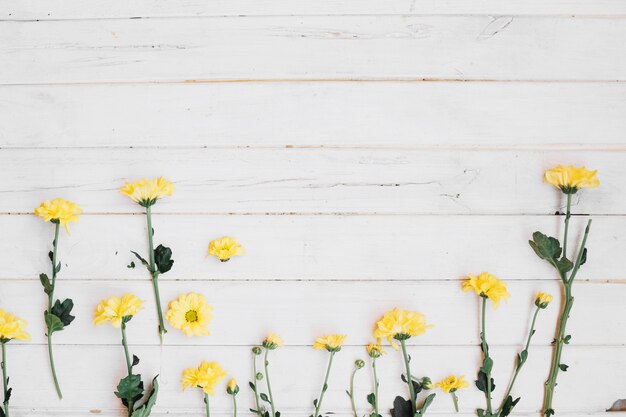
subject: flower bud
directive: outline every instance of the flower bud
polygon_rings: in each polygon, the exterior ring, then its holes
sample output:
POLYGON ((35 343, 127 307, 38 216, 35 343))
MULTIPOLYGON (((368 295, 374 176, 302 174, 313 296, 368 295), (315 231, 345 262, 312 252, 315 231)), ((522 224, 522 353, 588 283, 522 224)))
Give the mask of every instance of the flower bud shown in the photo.
POLYGON ((540 292, 538 292, 535 300, 535 304, 538 308, 545 309, 553 299, 553 297, 551 294, 540 292))
POLYGON ((382 346, 379 344, 371 343, 367 345, 366 350, 368 354, 371 358, 379 358, 384 352, 382 346))
POLYGON ((428 377, 423 377, 420 381, 421 386, 422 384, 423 389, 428 390, 433 388, 433 385, 431 379, 428 377))
POLYGON ((355 366, 359 369, 364 367, 365 365, 364 361, 360 359, 359 359, 355 361, 355 366))
POLYGON ((239 386, 238 386, 235 378, 232 378, 229 382, 227 386, 227 393, 231 395, 237 395, 237 394, 239 391, 239 386))
POLYGON ((259 381, 263 379, 263 374, 261 372, 257 372, 255 376, 256 380, 258 380, 259 381))
POLYGON ((262 351, 260 347, 258 346, 256 346, 252 348, 252 351, 254 355, 260 355, 262 351))

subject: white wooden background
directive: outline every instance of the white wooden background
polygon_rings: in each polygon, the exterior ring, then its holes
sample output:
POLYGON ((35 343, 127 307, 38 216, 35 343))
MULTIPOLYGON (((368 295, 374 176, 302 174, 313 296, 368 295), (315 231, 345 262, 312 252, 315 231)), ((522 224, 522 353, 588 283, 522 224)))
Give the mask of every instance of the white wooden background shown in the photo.
MULTIPOLYGON (((346 332, 349 345, 339 354, 323 409, 347 416, 350 406, 345 391, 354 358, 363 358, 374 320, 394 306, 421 310, 436 327, 425 336, 410 341, 414 372, 438 379, 455 372, 473 379, 479 363, 477 298, 459 291, 463 275, 488 270, 507 280, 513 298, 488 318, 497 385, 504 388, 526 333, 533 294, 538 290, 559 293, 555 273, 532 253, 526 242, 534 230, 561 234, 561 195, 541 181, 542 171, 557 163, 585 164, 599 170, 602 187, 575 195, 573 236, 578 237, 588 214, 594 218, 589 244, 589 261, 578 276, 570 328, 574 338, 563 354, 570 371, 560 374, 555 406, 561 416, 601 415, 618 398, 626 398, 626 263, 626 145, 626 3, 622 0, 391 0, 232 0, 163 2, 155 0, 5 0, 0 3, 0 231, 0 306, 29 319, 33 342, 9 344, 14 416, 55 416, 122 415, 113 391, 125 368, 117 331, 91 326, 92 308, 104 296, 131 291, 147 300, 147 308, 131 324, 129 338, 145 379, 160 372, 162 387, 154 415, 203 415, 199 392, 180 393, 180 372, 204 359, 218 360, 241 382, 240 408, 246 409, 253 399, 246 385, 251 375, 250 350, 270 329, 283 335, 288 345, 273 355, 272 366, 277 404, 285 416, 307 416, 320 385, 326 356, 309 348, 315 336, 327 332, 346 332), (216 309, 211 338, 189 339, 171 330, 162 349, 158 343, 151 286, 144 269, 127 270, 131 250, 145 251, 145 225, 139 209, 116 192, 124 180, 162 175, 177 185, 177 194, 155 206, 156 241, 172 247, 176 264, 161 280, 164 301, 190 290, 204 292, 216 309), (58 296, 75 298, 78 319, 68 330, 55 335, 56 353, 65 399, 58 402, 49 376, 42 319, 45 299, 36 276, 46 269, 52 228, 30 214, 39 201, 60 196, 80 203, 86 212, 70 235, 61 237, 58 296), (236 236, 248 248, 248 255, 225 264, 204 257, 208 241, 225 234, 236 236)), ((538 415, 558 306, 554 304, 541 316, 529 359, 515 392, 523 396, 517 415, 538 415)), ((381 404, 387 409, 396 393, 402 393, 400 357, 392 352, 381 360, 381 404)), ((479 391, 472 389, 460 393, 462 414, 469 415, 483 402, 479 391)), ((371 377, 363 370, 357 376, 358 407, 363 415, 371 377)), ((451 415, 451 399, 440 393, 431 413, 451 415)), ((221 394, 212 401, 216 415, 229 415, 229 398, 221 394)))

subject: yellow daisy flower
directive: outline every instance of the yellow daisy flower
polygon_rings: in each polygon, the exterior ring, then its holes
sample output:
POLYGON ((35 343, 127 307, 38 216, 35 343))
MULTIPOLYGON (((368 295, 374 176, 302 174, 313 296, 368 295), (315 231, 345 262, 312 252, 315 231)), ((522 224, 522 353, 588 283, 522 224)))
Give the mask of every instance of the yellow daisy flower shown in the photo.
POLYGON ((262 344, 266 349, 273 350, 284 345, 284 342, 282 338, 278 335, 272 332, 271 331, 265 339, 264 339, 262 344))
POLYGON ((46 221, 51 221, 54 223, 58 223, 65 228, 68 234, 70 233, 69 226, 69 222, 78 222, 78 217, 82 212, 82 210, 78 204, 59 198, 58 198, 51 201, 47 200, 41 203, 39 207, 35 208, 34 214, 41 217, 46 221))
POLYGON ((366 346, 366 350, 369 356, 373 358, 377 358, 381 356, 385 353, 381 344, 374 343, 370 343, 366 346))
POLYGON ((173 327, 182 331, 187 336, 206 336, 210 335, 208 326, 212 318, 212 308, 206 301, 205 296, 191 292, 187 294, 181 294, 177 300, 169 302, 169 309, 166 314, 166 318, 173 327))
POLYGON ((598 187, 600 183, 597 177, 597 170, 592 171, 587 169, 583 166, 581 167, 556 165, 557 166, 545 172, 544 177, 546 182, 558 188, 565 194, 574 194, 581 188, 594 188, 598 187))
POLYGON ((97 306, 94 315, 95 317, 93 322, 96 326, 104 323, 109 322, 115 327, 120 328, 123 317, 131 317, 137 314, 143 307, 143 301, 131 294, 126 294, 121 298, 114 296, 104 300, 97 306))
POLYGON ((190 387, 195 388, 201 388, 207 395, 214 395, 215 388, 220 381, 226 377, 227 373, 218 362, 211 362, 203 361, 198 368, 188 368, 183 371, 183 377, 181 380, 183 391, 190 387))
POLYGON ((144 207, 150 207, 163 197, 170 196, 174 193, 175 189, 174 185, 169 181, 162 177, 150 179, 151 180, 143 179, 133 182, 126 182, 124 186, 120 188, 120 192, 139 204, 144 207))
POLYGON ((385 313, 381 319, 376 322, 374 333, 374 338, 378 340, 387 339, 391 346, 396 350, 400 347, 393 340, 405 340, 413 336, 423 335, 427 329, 433 326, 426 323, 426 317, 420 313, 396 308, 385 313))
POLYGON ((467 280, 462 283, 462 288, 464 292, 471 291, 473 290, 479 296, 490 299, 492 301, 494 308, 498 308, 499 304, 502 299, 506 300, 511 296, 507 289, 505 282, 500 280, 493 275, 486 272, 484 272, 477 276, 470 274, 467 280))
POLYGON ((453 393, 459 389, 465 388, 469 387, 469 383, 465 379, 463 375, 457 377, 457 376, 452 375, 437 383, 436 382, 436 386, 441 388, 445 393, 453 393))
POLYGON ((208 252, 208 256, 215 256, 222 262, 228 261, 231 257, 236 256, 243 256, 245 252, 244 248, 240 245, 236 239, 231 237, 226 236, 218 239, 212 240, 209 245, 208 252))
POLYGON ((0 308, 0 341, 5 342, 13 339, 24 340, 26 341, 31 340, 31 336, 26 330, 27 322, 11 314, 0 308))
POLYGON ((325 349, 330 352, 336 352, 340 351, 343 344, 347 336, 339 334, 330 334, 319 337, 314 341, 313 348, 319 350, 325 349))
POLYGON ((544 309, 552 302, 553 298, 554 297, 550 294, 539 291, 536 296, 535 303, 536 306, 540 308, 544 309))

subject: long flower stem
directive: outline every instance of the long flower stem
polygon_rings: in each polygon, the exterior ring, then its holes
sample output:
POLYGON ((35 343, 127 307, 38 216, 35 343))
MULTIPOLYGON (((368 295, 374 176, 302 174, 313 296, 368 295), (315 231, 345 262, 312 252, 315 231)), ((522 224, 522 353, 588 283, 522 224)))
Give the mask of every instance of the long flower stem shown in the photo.
POLYGON ((330 352, 330 354, 327 368, 321 392, 315 408, 315 412, 313 417, 319 417, 319 411, 321 408, 323 398, 328 386, 329 385, 327 385, 332 364, 334 356, 336 352, 330 352))
POLYGON ((372 368, 373 376, 374 394, 375 398, 374 399, 374 411, 377 417, 379 415, 378 402, 378 398, 379 382, 377 376, 376 362, 376 358, 372 358, 372 368))
POLYGON ((407 382, 409 389, 410 397, 412 405, 413 410, 412 411, 414 414, 417 410, 416 397, 413 386, 411 373, 408 354, 407 352, 405 339, 400 341, 405 365, 407 382))
POLYGON ((210 417, 209 399, 208 394, 205 393, 204 395, 204 399, 206 412, 206 417, 210 417))
MULTIPOLYGON (((132 375, 132 363, 130 357, 128 348, 128 344, 126 334, 126 325, 123 321, 121 325, 122 340, 125 356, 127 367, 128 376, 132 375)), ((130 417, 133 411, 134 405, 132 400, 128 402, 129 416, 130 417)))
MULTIPOLYGON (((482 296, 482 315, 481 319, 482 343, 482 347, 484 358, 489 357, 488 346, 486 339, 486 308, 487 298, 482 296)), ((486 398, 487 406, 487 410, 488 414, 492 414, 492 404, 491 393, 492 389, 491 384, 491 372, 489 371, 486 375, 486 388, 487 390, 485 394, 486 398)))
POLYGON ((269 374, 268 369, 269 362, 268 361, 268 357, 269 349, 265 349, 264 363, 265 375, 268 391, 272 413, 272 417, 275 417, 276 415, 274 400, 271 387, 269 374))
POLYGON ((149 205, 146 209, 147 226, 148 230, 149 252, 149 258, 152 281, 156 302, 158 315, 160 340, 163 344, 163 336, 167 331, 165 327, 164 322, 159 291, 158 282, 158 277, 159 273, 155 265, 153 234, 151 212, 151 208, 149 205))
POLYGON ((567 193, 567 200, 566 215, 564 228, 563 249, 563 253, 562 251, 563 256, 567 257, 567 247, 568 235, 569 223, 571 215, 571 194, 567 193))
POLYGON ((350 382, 349 395, 351 403, 351 405, 354 417, 358 417, 358 415, 356 409, 354 398, 354 381, 355 375, 359 368, 355 366, 351 374, 350 382))
POLYGON ((255 398, 256 408, 256 412, 259 417, 263 417, 263 414, 261 410, 260 400, 259 396, 257 380, 256 378, 257 374, 256 359, 257 355, 253 353, 253 372, 254 386, 255 398))
POLYGON ((451 395, 452 397, 455 410, 456 414, 457 413, 459 412, 458 402, 458 398, 455 392, 451 392, 451 395))
POLYGON ((233 399, 233 417, 237 417, 237 406, 236 395, 232 395, 233 399))
POLYGON ((2 364, 3 388, 3 409, 5 417, 9 417, 9 401, 7 393, 8 393, 8 386, 7 365, 6 346, 6 342, 2 342, 2 361, 1 366, 2 364))
MULTIPOLYGON (((60 223, 56 221, 55 226, 55 232, 53 244, 52 269, 51 289, 48 295, 48 307, 47 312, 51 315, 54 298, 54 294, 57 272, 57 261, 58 243, 60 223)), ((48 329, 47 339, 49 360, 56 391, 59 399, 63 398, 55 368, 52 344, 52 335, 50 329, 48 329)))

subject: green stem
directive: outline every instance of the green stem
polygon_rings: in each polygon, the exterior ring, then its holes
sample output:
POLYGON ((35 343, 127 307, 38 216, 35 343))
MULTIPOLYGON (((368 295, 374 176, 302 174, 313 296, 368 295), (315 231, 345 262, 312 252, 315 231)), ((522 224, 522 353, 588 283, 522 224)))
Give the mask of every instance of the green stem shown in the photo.
POLYGON ((354 381, 355 375, 359 368, 355 366, 351 374, 350 384, 349 393, 353 415, 354 417, 358 417, 358 415, 356 409, 354 398, 354 381))
POLYGON ((256 360, 257 355, 253 353, 253 374, 255 398, 257 415, 260 417, 264 417, 263 416, 261 409, 259 394, 258 389, 258 385, 256 377, 257 373, 256 360))
POLYGON ((568 193, 567 196, 567 202, 566 215, 564 228, 563 249, 562 255, 567 258, 567 247, 568 235, 569 223, 571 215, 571 199, 572 195, 568 193))
MULTIPOLYGON (((482 297, 482 315, 481 320, 482 338, 482 347, 484 358, 489 357, 488 346, 486 340, 486 326, 485 322, 486 318, 486 309, 487 297, 482 297)), ((491 391, 492 391, 491 384, 491 372, 486 373, 486 384, 487 392, 485 393, 487 405, 487 410, 488 414, 492 414, 491 391)))
POLYGON ((414 390, 410 368, 408 354, 406 348, 406 344, 405 340, 400 340, 406 372, 406 376, 409 389, 410 397, 412 403, 413 413, 417 412, 416 396, 414 390))
POLYGON ((268 361, 268 357, 269 349, 266 348, 265 350, 264 365, 266 382, 270 401, 270 404, 272 412, 272 417, 275 417, 276 415, 274 400, 271 387, 269 374, 268 369, 269 362, 268 361))
MULTIPOLYGON (((55 224, 55 232, 53 244, 52 269, 51 290, 48 296, 48 307, 47 312, 51 314, 53 304, 55 287, 57 274, 57 261, 58 243, 60 224, 57 220, 55 224)), ((59 399, 63 398, 55 368, 52 344, 52 335, 49 328, 48 330, 47 339, 49 360, 56 391, 59 399)))
POLYGON ((237 406, 236 395, 232 395, 233 399, 233 417, 237 417, 237 406))
POLYGON ((459 412, 458 402, 458 398, 455 392, 451 392, 451 394, 453 401, 456 414, 457 413, 459 412))
POLYGON ((6 342, 2 342, 2 361, 1 366, 2 364, 3 385, 4 391, 3 389, 4 396, 3 405, 4 413, 5 417, 9 417, 9 409, 8 388, 7 363, 6 346, 6 342))
POLYGON ((377 376, 376 362, 376 358, 372 358, 372 364, 374 391, 375 400, 374 403, 374 411, 377 417, 378 415, 379 417, 378 400, 378 396, 379 382, 377 376))
POLYGON ((161 344, 163 343, 163 336, 167 331, 165 327, 164 322, 159 291, 158 282, 158 277, 159 273, 155 265, 153 236, 153 232, 151 214, 151 205, 146 208, 146 212, 149 246, 149 261, 153 287, 156 301, 159 324, 159 332, 161 344))
MULTIPOLYGON (((128 344, 126 334, 126 325, 123 321, 121 325, 122 340, 125 356, 127 367, 128 376, 132 376, 132 363, 130 357, 128 348, 128 344)), ((132 400, 128 402, 129 416, 133 413, 134 404, 132 400)))
POLYGON ((51 368, 52 375, 58 397, 61 399, 63 398, 56 372, 52 346, 52 335, 50 331, 48 331, 47 338, 48 350, 49 360, 51 368))
POLYGON ((570 277, 567 281, 567 284, 571 285, 581 265, 584 252, 586 246, 586 242, 589 234, 590 228, 592 221, 593 220, 589 219, 587 224, 578 254, 577 258, 571 273, 570 277))
POLYGON ((321 408, 323 398, 328 386, 329 385, 327 385, 332 364, 333 360, 333 358, 336 352, 330 352, 330 354, 327 368, 321 392, 318 400, 315 409, 314 417, 319 417, 319 411, 321 408))
POLYGON ((210 417, 209 400, 208 394, 205 393, 204 395, 204 399, 206 412, 206 417, 210 417))

